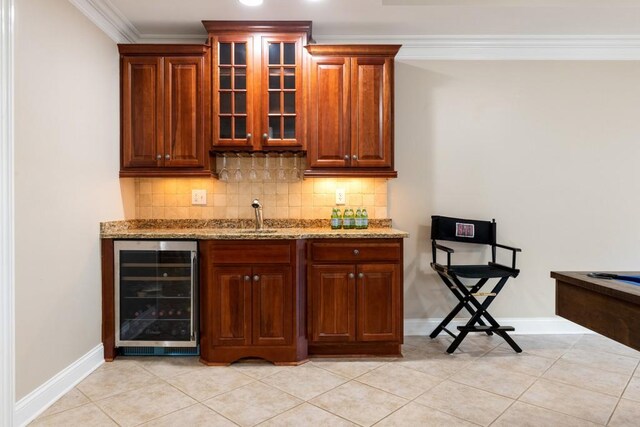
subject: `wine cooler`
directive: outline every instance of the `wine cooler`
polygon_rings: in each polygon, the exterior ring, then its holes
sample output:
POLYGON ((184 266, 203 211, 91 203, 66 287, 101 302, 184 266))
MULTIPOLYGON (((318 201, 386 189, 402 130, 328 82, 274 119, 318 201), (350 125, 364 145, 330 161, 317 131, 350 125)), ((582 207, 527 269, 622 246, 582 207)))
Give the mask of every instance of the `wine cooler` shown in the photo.
POLYGON ((198 343, 197 288, 197 241, 114 241, 115 285, 115 320, 116 326, 115 337, 116 345, 123 354, 143 355, 148 354, 197 354, 198 343))

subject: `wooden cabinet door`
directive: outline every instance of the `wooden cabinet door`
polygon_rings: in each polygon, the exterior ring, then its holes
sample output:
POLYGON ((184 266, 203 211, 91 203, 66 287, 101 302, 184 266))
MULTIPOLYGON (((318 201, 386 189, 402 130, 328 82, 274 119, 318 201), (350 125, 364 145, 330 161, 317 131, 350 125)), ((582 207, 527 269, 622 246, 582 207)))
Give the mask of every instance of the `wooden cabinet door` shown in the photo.
POLYGON ((302 62, 303 37, 297 35, 275 34, 261 37, 261 56, 256 55, 256 64, 260 64, 259 68, 261 77, 259 82, 260 94, 258 125, 261 148, 278 147, 300 147, 304 145, 305 123, 303 99, 302 62))
POLYGON ((357 318, 358 322, 357 333, 357 341, 395 341, 400 339, 401 327, 399 322, 403 321, 400 317, 402 312, 400 285, 401 281, 399 264, 360 264, 357 268, 357 318))
POLYGON ((211 345, 242 346, 251 344, 251 267, 235 266, 230 267, 214 265, 211 270, 208 286, 209 286, 209 301, 204 301, 208 306, 209 320, 210 324, 204 328, 211 331, 207 334, 211 337, 211 345))
POLYGON ((204 56, 196 56, 192 57, 164 57, 164 151, 163 155, 164 166, 173 167, 204 167, 205 157, 203 100, 204 56))
POLYGON ((121 65, 122 69, 121 84, 121 133, 122 146, 121 151, 121 164, 122 168, 133 167, 155 167, 161 164, 163 156, 163 129, 161 125, 163 117, 163 78, 162 57, 137 57, 123 57, 121 65))
POLYGON ((348 58, 342 57, 313 57, 311 61, 310 80, 310 104, 309 137, 307 163, 309 167, 344 167, 349 165, 351 148, 350 135, 350 99, 349 95, 350 63, 348 58))
POLYGON ((254 66, 254 38, 249 35, 225 35, 210 38, 213 48, 212 68, 213 72, 212 113, 213 125, 213 135, 212 146, 217 147, 236 147, 250 151, 257 136, 253 135, 256 126, 254 112, 254 99, 257 90, 254 66))
POLYGON ((253 337, 252 344, 257 345, 286 345, 292 343, 293 323, 293 292, 290 267, 278 266, 262 266, 253 268, 252 284, 253 288, 252 296, 253 300, 253 337))
POLYGON ((355 265, 312 265, 310 275, 310 305, 311 341, 320 342, 326 341, 335 342, 354 341, 356 337, 356 294, 355 265))
POLYGON ((351 167, 392 167, 392 82, 393 58, 383 57, 357 57, 351 59, 351 167))

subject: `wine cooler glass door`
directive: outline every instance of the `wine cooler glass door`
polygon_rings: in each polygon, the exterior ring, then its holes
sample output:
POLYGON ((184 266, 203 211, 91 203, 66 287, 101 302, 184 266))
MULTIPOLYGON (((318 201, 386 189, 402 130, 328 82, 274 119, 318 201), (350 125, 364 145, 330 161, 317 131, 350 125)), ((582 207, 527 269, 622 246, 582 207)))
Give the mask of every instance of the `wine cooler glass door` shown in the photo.
POLYGON ((116 346, 196 347, 195 308, 195 278, 196 242, 121 241, 116 243, 116 346))

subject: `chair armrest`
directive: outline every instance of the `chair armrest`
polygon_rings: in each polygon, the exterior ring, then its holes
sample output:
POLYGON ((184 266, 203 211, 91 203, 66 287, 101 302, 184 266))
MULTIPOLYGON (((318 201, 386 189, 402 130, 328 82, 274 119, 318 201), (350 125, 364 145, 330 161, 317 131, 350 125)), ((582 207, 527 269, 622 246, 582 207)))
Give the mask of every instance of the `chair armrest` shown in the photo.
POLYGON ((506 245, 498 244, 496 242, 495 246, 498 247, 505 249, 511 250, 516 252, 520 252, 523 251, 519 248, 511 247, 506 245))
POLYGON ((447 268, 449 268, 451 263, 451 254, 454 253, 454 250, 448 247, 438 244, 437 244, 435 240, 432 240, 432 251, 433 263, 437 265, 436 254, 436 249, 439 249, 447 253, 447 268))
POLYGON ((449 254, 456 252, 451 248, 435 243, 434 242, 434 247, 438 249, 442 250, 448 253, 449 254))
MULTIPOLYGON (((497 243, 493 246, 513 251, 512 252, 512 269, 516 270, 516 256, 517 252, 521 252, 520 248, 511 247, 506 245, 498 244, 497 243)), ((494 253, 494 257, 495 259, 495 255, 494 253)))

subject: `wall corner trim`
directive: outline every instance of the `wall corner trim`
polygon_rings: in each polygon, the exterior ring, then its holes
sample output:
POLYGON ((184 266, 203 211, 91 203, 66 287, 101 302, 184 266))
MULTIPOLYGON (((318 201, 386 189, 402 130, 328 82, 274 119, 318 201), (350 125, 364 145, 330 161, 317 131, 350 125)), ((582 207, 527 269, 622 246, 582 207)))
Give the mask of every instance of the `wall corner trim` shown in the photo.
MULTIPOLYGON (((552 317, 511 318, 496 318, 499 324, 513 326, 516 330, 511 334, 577 334, 594 333, 583 327, 561 317, 552 317)), ((426 318, 424 319, 405 319, 404 324, 404 331, 405 335, 417 335, 428 336, 443 319, 441 318, 426 318)), ((452 321, 450 329, 454 330, 458 326, 464 325, 468 319, 456 318, 452 321)), ((444 332, 440 335, 446 335, 444 332)))
POLYGON ((68 0, 91 21, 113 40, 117 43, 137 43, 140 38, 140 34, 137 30, 125 16, 108 0, 68 0))
POLYGON ((15 238, 14 229, 15 207, 14 172, 14 68, 15 0, 0 0, 0 326, 0 426, 13 426, 15 391, 15 238))
POLYGON ((15 403, 14 425, 19 426, 25 426, 80 382, 101 365, 104 363, 103 352, 103 345, 99 344, 84 355, 26 396, 15 403))

